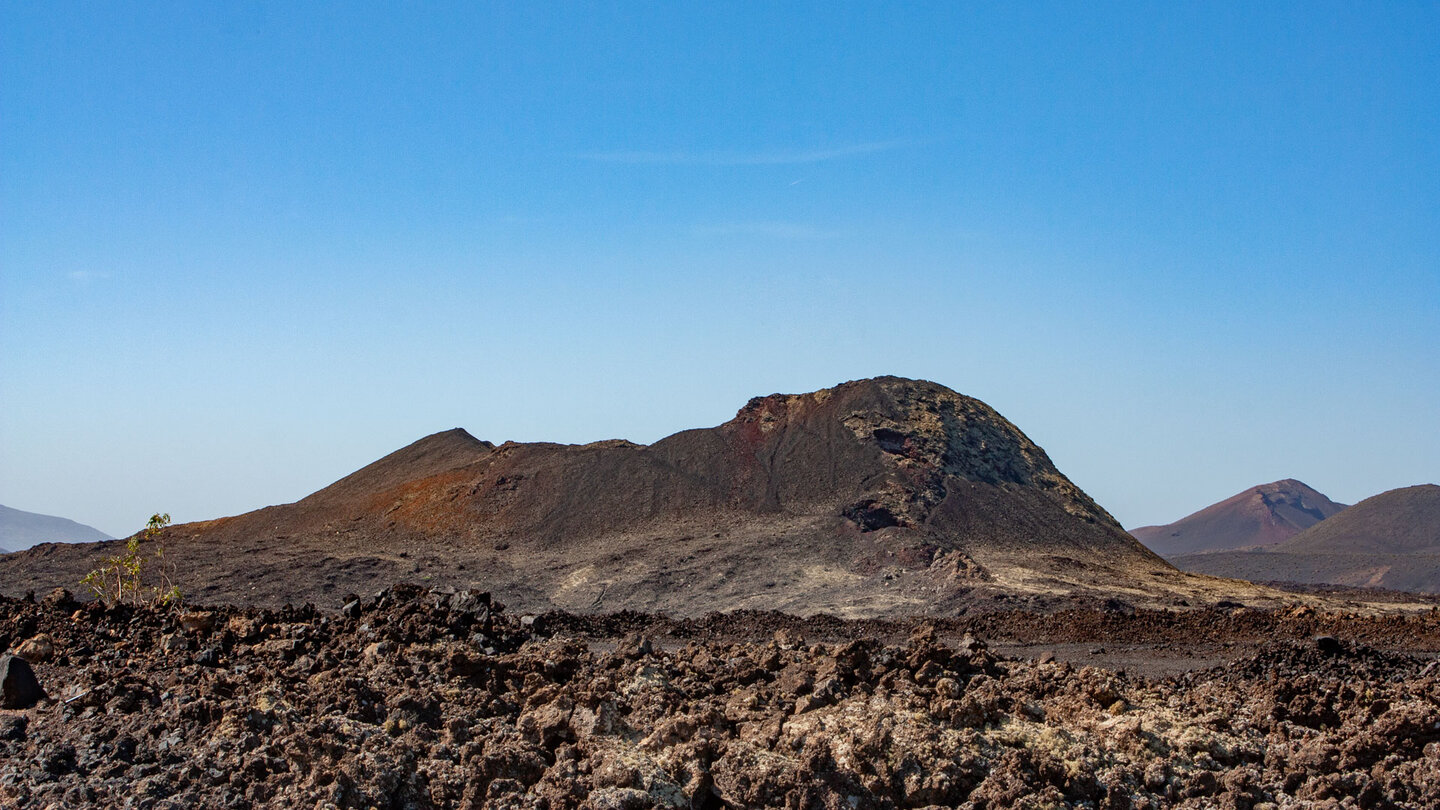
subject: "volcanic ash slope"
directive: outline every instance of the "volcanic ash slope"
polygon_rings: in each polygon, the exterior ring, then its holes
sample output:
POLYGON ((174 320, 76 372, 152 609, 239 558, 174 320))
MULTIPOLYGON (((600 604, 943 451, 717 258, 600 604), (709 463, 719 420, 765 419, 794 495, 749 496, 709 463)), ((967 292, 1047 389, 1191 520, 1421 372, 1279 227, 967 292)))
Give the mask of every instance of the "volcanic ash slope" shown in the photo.
MULTIPOLYGON (((172 527, 163 537, 178 582, 201 601, 338 604, 347 592, 369 593, 393 581, 487 589, 516 609, 643 610, 693 615, 715 610, 764 609, 857 616, 941 613, 975 605, 1037 604, 1056 597, 1119 598, 1137 602, 1235 596, 1235 584, 1181 574, 1145 548, 1054 467, 1044 451, 989 406, 934 383, 884 376, 806 394, 757 397, 719 427, 684 431, 645 447, 617 439, 584 445, 485 443, 458 429, 429 436, 296 503, 212 521, 172 527)), ((0 560, 0 591, 70 585, 106 550, 100 544, 75 550, 50 546, 0 560)))

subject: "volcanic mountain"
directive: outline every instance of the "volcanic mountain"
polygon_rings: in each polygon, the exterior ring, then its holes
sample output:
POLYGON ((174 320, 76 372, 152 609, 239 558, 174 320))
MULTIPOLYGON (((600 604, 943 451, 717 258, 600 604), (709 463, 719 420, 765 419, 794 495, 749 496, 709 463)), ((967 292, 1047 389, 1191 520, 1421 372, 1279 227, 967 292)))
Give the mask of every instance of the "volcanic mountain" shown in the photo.
MULTIPOLYGON (((216 520, 170 527, 162 539, 177 582, 200 600, 339 603, 347 591, 366 593, 397 580, 489 590, 516 609, 645 610, 689 614, 746 607, 860 616, 941 611, 983 599, 1046 599, 1056 594, 1143 599, 1190 589, 1196 580, 1175 570, 1127 534, 1114 519, 1056 469, 1044 451, 989 406, 934 383, 883 376, 802 395, 773 395, 751 399, 732 420, 715 428, 687 430, 644 447, 621 439, 577 445, 481 442, 459 428, 426 437, 295 503, 216 520)), ((0 592, 73 584, 108 551, 101 543, 85 548, 52 545, 0 559, 0 592)))
POLYGON ((1276 544, 1289 538, 1344 509, 1345 505, 1336 503, 1300 481, 1285 479, 1253 487, 1170 524, 1132 529, 1130 533, 1151 549, 1162 555, 1171 556, 1276 544))
POLYGON ((83 542, 109 539, 109 535, 97 529, 65 518, 23 511, 0 505, 0 543, 7 549, 22 549, 43 542, 83 542))
POLYGON ((1440 593, 1440 486, 1427 484, 1388 491, 1365 500, 1271 548, 1184 556, 1173 558, 1185 570, 1257 581, 1282 581, 1335 584, 1423 592, 1440 593))

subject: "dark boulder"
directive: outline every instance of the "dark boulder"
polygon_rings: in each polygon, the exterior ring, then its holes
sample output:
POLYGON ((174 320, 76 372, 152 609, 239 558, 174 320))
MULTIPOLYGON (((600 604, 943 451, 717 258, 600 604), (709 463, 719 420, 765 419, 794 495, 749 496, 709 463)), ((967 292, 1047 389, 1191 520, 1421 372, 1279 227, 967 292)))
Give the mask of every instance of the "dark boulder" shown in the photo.
POLYGON ((27 709, 46 697, 45 693, 28 662, 22 658, 7 654, 0 658, 0 708, 11 709, 27 709))

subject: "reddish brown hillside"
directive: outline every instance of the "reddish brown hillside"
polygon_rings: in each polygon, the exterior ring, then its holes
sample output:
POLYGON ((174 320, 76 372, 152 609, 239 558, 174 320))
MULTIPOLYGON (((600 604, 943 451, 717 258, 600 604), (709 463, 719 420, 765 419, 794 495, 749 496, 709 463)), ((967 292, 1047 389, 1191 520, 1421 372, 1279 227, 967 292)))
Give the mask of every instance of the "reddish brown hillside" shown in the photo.
POLYGON ((1160 554, 1171 556, 1277 544, 1344 509, 1345 505, 1336 503, 1300 481, 1285 479, 1251 488, 1170 524, 1136 528, 1130 532, 1148 547, 1160 554))
MULTIPOLYGON (((217 521, 173 527, 166 533, 167 556, 180 564, 179 579, 206 600, 335 602, 347 591, 368 592, 397 579, 486 588, 519 608, 639 609, 694 613, 717 609, 758 608, 867 615, 940 611, 988 590, 1039 597, 1057 593, 1145 596, 1164 591, 1179 574, 1129 536, 1109 515, 1060 473, 1041 449, 990 407, 934 383, 889 377, 858 381, 805 395, 775 395, 753 399, 730 421, 715 428, 684 431, 646 447, 619 440, 575 446, 540 443, 491 445, 456 429, 427 437, 300 501, 217 521)), ((0 592, 70 584, 104 552, 101 546, 46 548, 0 561, 0 592)))
POLYGON ((1176 557, 1175 563, 1187 571, 1262 581, 1321 583, 1433 593, 1440 593, 1440 486, 1428 484, 1389 491, 1367 499, 1269 549, 1176 557))

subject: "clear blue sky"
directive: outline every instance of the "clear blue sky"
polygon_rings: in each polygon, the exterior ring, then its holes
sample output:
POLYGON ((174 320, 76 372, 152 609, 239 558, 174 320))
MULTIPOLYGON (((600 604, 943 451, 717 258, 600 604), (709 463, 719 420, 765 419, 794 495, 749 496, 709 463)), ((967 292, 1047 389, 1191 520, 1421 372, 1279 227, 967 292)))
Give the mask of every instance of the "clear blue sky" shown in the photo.
POLYGON ((157 509, 193 521, 294 500, 425 434, 459 425, 485 440, 654 440, 679 429, 723 423, 751 395, 802 392, 881 373, 932 379, 991 403, 1049 451, 1059 467, 1128 526, 1171 520, 1255 483, 1296 476, 1341 501, 1440 478, 1440 12, 1434 3, 677 4, 4 3, 0 27, 0 503, 130 533, 157 509))

